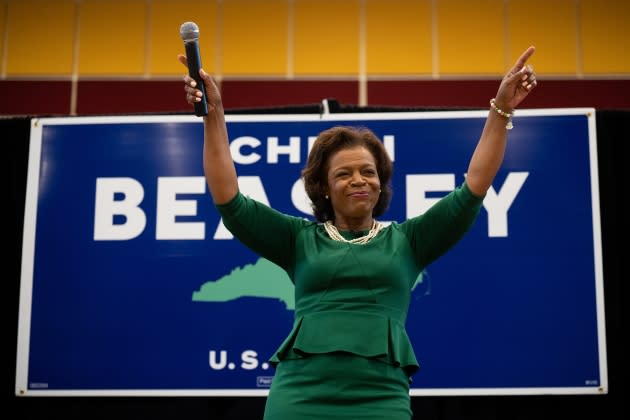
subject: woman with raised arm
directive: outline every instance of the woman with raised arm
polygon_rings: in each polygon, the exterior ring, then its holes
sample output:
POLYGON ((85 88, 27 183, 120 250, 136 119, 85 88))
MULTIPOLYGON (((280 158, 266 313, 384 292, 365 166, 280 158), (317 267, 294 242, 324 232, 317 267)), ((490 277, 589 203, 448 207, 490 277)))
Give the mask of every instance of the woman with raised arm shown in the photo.
MULTIPOLYGON (((474 223, 485 195, 502 163, 513 112, 537 85, 536 75, 527 62, 535 49, 529 47, 502 80, 490 107, 482 133, 469 163, 465 181, 421 215, 385 226, 376 219, 388 209, 391 197, 392 162, 379 138, 367 128, 339 126, 328 129, 318 135, 301 174, 307 194, 312 204, 315 221, 281 213, 240 193, 234 164, 230 155, 229 142, 220 93, 213 79, 201 69, 200 73, 207 93, 208 115, 204 117, 204 141, 203 166, 210 193, 226 227, 246 246, 285 270, 295 286, 295 318, 293 328, 269 360, 276 369, 265 407, 264 420, 340 419, 407 420, 412 418, 409 390, 411 378, 419 366, 405 328, 411 291, 419 274, 458 242, 474 223)), ((191 77, 184 76, 186 99, 189 104, 201 101, 202 94, 191 77)), ((186 56, 180 55, 179 60, 186 66, 186 56)))

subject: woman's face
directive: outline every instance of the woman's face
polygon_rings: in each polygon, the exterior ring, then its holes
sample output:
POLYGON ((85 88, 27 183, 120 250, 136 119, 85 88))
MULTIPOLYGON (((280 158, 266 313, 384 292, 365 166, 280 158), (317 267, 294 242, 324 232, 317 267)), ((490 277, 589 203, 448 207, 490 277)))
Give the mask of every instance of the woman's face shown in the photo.
POLYGON ((331 156, 327 175, 330 200, 335 213, 335 224, 339 227, 346 227, 350 221, 354 225, 358 222, 366 221, 371 224, 373 209, 378 201, 380 192, 380 181, 374 156, 364 147, 359 146, 340 150, 331 156))

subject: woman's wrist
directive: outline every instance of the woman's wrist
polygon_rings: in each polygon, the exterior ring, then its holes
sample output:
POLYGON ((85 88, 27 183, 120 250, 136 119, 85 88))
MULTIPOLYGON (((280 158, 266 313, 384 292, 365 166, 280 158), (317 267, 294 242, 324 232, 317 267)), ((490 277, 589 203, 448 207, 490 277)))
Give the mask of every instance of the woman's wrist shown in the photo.
POLYGON ((507 119, 507 121, 506 128, 509 130, 513 128, 512 119, 514 112, 513 110, 507 111, 506 110, 501 108, 497 105, 496 100, 497 99, 494 98, 490 99, 490 106, 492 110, 493 111, 499 115, 507 119))

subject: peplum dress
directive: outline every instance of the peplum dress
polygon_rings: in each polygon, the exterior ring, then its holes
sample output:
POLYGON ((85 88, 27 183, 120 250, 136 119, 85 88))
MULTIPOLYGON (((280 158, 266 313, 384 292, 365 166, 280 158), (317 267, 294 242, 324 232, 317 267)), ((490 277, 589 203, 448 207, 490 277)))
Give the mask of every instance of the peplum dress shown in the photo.
MULTIPOLYGON (((411 419, 409 390, 411 377, 419 368, 405 325, 412 289, 421 271, 456 244, 470 228, 478 215, 483 198, 475 196, 464 182, 437 202, 423 214, 400 223, 392 222, 367 244, 356 244, 331 240, 321 223, 282 213, 239 192, 230 202, 216 206, 227 229, 248 248, 284 269, 295 286, 295 310, 293 328, 269 360, 276 370, 266 402, 264 420, 341 419, 411 419)), ((349 240, 352 233, 341 231, 349 240)))

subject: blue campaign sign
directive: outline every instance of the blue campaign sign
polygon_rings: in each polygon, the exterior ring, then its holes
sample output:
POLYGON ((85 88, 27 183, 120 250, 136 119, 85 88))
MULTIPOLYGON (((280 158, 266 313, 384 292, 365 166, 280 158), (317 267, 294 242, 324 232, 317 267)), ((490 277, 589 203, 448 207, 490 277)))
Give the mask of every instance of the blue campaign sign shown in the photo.
MULTIPOLYGON (((284 271, 245 248, 224 228, 208 193, 202 169, 203 128, 200 119, 192 116, 37 118, 32 123, 25 218, 16 382, 17 395, 266 395, 275 370, 266 362, 291 329, 294 312, 293 286, 284 271)), ((475 225, 462 241, 425 271, 414 288, 407 326, 421 369, 413 378, 411 395, 607 393, 601 242, 594 109, 587 109, 520 110, 514 121, 504 162, 475 225)), ((451 111, 301 115, 227 115, 230 143, 243 192, 281 211, 304 217, 312 217, 299 175, 313 141, 321 130, 337 124, 369 126, 382 138, 394 162, 393 202, 381 222, 401 221, 421 213, 461 182, 487 115, 487 111, 451 111)))

